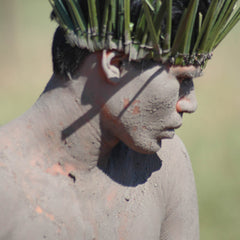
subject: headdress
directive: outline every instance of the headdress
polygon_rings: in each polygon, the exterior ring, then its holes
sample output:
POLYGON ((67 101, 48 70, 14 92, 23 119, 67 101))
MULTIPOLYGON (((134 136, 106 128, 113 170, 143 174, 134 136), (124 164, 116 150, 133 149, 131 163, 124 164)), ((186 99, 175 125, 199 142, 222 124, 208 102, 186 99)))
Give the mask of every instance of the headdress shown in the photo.
POLYGON ((125 52, 129 56, 129 60, 139 60, 147 58, 151 58, 164 64, 178 65, 182 66, 191 65, 200 66, 204 68, 213 51, 240 19, 240 13, 239 0, 212 0, 207 11, 203 14, 199 8, 199 2, 202 0, 189 0, 188 6, 183 12, 173 39, 172 13, 173 9, 173 0, 139 0, 142 2, 137 21, 131 22, 131 4, 134 0, 49 0, 53 8, 55 19, 66 32, 66 39, 72 45, 81 48, 85 48, 93 52, 104 49, 114 49, 125 52), (82 7, 83 3, 87 8, 87 12, 82 7), (193 32, 196 33, 193 38, 193 32))

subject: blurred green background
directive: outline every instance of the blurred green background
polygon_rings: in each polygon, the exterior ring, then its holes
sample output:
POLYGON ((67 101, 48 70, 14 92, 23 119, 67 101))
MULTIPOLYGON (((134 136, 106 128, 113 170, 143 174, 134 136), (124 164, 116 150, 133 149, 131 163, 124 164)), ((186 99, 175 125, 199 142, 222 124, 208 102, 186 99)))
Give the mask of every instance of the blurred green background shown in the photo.
MULTIPOLYGON (((240 24, 238 24, 232 32, 216 50, 212 61, 210 61, 203 77, 195 80, 195 86, 199 104, 198 111, 191 115, 184 115, 184 126, 176 132, 181 136, 187 148, 193 164, 199 199, 201 234, 201 240, 240 240, 240 234, 240 117, 240 63, 239 59, 240 53, 240 24)), ((50 21, 50 6, 47 0, 10 0, 0 0, 0 76, 0 126, 17 117, 29 108, 37 99, 50 77, 52 72, 51 57, 51 41, 56 24, 50 21)))

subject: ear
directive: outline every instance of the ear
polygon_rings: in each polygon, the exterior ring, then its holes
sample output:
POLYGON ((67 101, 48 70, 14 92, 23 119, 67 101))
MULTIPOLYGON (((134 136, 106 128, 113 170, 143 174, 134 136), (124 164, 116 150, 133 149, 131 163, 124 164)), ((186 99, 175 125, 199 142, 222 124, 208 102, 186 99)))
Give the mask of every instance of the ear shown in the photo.
POLYGON ((120 62, 119 53, 115 51, 112 51, 108 52, 105 50, 102 51, 102 56, 101 63, 102 69, 106 76, 109 83, 114 85, 118 83, 119 82, 121 77, 120 66, 120 62))

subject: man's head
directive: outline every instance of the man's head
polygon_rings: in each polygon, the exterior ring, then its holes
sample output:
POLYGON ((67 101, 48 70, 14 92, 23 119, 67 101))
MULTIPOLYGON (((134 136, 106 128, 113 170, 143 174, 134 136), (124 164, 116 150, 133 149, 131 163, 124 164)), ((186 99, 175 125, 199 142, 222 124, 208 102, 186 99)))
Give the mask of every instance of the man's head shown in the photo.
MULTIPOLYGON (((70 45, 66 40, 63 28, 58 28, 55 34, 52 47, 54 71, 56 74, 71 75, 73 79, 84 72, 90 84, 86 84, 88 88, 86 95, 92 94, 90 96, 84 96, 91 102, 83 102, 94 106, 99 105, 101 126, 104 130, 123 142, 136 151, 144 153, 152 153, 158 151, 160 148, 161 139, 173 137, 175 129, 181 126, 182 122, 182 114, 186 112, 190 113, 195 111, 197 106, 192 79, 200 75, 202 69, 191 66, 189 67, 173 67, 165 66, 152 60, 130 61, 128 57, 125 53, 113 50, 104 50, 93 53, 85 49, 70 45)), ((132 21, 137 21, 137 16, 141 5, 141 1, 132 1, 132 21)), ((184 8, 188 1, 174 1, 174 12, 177 16, 184 8)))
POLYGON ((91 122, 91 126, 97 126, 94 124, 100 124, 101 132, 101 136, 110 140, 111 144, 115 143, 121 140, 128 146, 136 151, 143 153, 152 153, 156 152, 160 149, 161 139, 174 137, 174 130, 182 125, 182 114, 185 112, 195 112, 197 104, 193 87, 192 76, 197 76, 199 70, 193 67, 188 67, 182 71, 176 68, 168 68, 158 63, 151 60, 146 60, 139 62, 129 62, 125 55, 114 51, 108 51, 104 50, 86 56, 79 69, 79 73, 68 80, 68 84, 63 86, 68 86, 74 99, 80 104, 79 114, 83 114, 85 108, 87 111, 87 115, 94 113, 88 121, 91 122))
MULTIPOLYGON (((144 153, 152 153, 157 152, 160 148, 162 139, 167 138, 172 138, 174 135, 174 129, 179 128, 182 123, 182 114, 185 112, 191 113, 195 111, 197 107, 197 102, 195 96, 192 75, 196 77, 199 73, 199 69, 192 67, 188 67, 183 71, 173 68, 169 69, 151 60, 147 60, 140 63, 129 62, 118 56, 117 57, 111 52, 102 54, 101 64, 110 63, 101 69, 105 76, 114 76, 113 79, 106 77, 106 84, 110 85, 114 93, 111 97, 107 96, 104 106, 101 110, 101 119, 103 128, 110 132, 128 146, 136 151, 144 153)), ((104 94, 111 92, 107 86, 104 94)))

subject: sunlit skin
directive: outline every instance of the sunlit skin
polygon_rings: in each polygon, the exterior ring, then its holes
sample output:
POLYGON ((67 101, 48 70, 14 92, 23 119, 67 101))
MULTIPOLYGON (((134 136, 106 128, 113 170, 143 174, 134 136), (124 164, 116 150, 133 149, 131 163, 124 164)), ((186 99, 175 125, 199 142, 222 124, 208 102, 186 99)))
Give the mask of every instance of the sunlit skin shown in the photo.
POLYGON ((5 227, 0 229, 0 239, 16 240, 35 239, 86 239, 113 240, 117 239, 136 240, 142 239, 155 240, 162 239, 195 240, 199 239, 197 198, 194 179, 190 161, 182 141, 174 134, 174 130, 182 125, 182 113, 195 111, 197 105, 193 85, 192 76, 197 77, 199 70, 192 67, 181 69, 161 65, 154 62, 140 63, 130 63, 113 53, 96 52, 88 56, 75 75, 70 78, 54 74, 46 89, 29 111, 7 125, 0 128, 0 191, 5 193, 0 195, 0 225, 5 227))
POLYGON ((192 80, 192 75, 197 76, 199 73, 199 69, 192 66, 183 68, 183 72, 175 67, 167 69, 158 63, 150 61, 144 64, 140 63, 135 63, 125 64, 121 71, 125 72, 121 78, 119 84, 112 87, 117 89, 113 97, 107 101, 104 108, 103 117, 107 115, 103 122, 106 123, 106 128, 131 148, 142 153, 153 153, 159 151, 161 139, 166 138, 172 138, 174 134, 173 130, 180 127, 182 123, 182 113, 186 112, 190 113, 195 111, 197 107, 197 103, 192 80), (185 73, 184 79, 182 74, 185 73))

